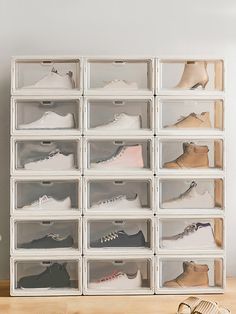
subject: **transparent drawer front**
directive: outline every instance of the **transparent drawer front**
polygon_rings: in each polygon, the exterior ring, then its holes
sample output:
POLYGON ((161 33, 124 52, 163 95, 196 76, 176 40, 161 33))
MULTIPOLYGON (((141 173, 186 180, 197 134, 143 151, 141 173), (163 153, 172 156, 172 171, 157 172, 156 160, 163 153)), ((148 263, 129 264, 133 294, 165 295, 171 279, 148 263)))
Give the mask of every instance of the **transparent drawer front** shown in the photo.
POLYGON ((190 257, 185 258, 159 258, 159 288, 162 288, 164 290, 183 290, 194 289, 198 290, 203 289, 216 289, 223 288, 224 284, 223 279, 224 278, 223 271, 223 258, 205 257, 200 258, 190 257))
POLYGON ((55 293, 72 293, 80 290, 81 280, 79 270, 80 269, 79 260, 61 259, 49 259, 51 258, 43 260, 18 260, 14 262, 14 288, 15 292, 30 293, 42 293, 46 294, 55 293))
POLYGON ((161 76, 159 84, 159 88, 165 90, 173 90, 177 91, 188 90, 193 90, 199 88, 199 90, 204 89, 207 91, 221 91, 224 89, 223 72, 223 60, 160 60, 161 76))
POLYGON ((222 131, 224 126, 223 123, 223 100, 217 99, 206 99, 202 100, 198 99, 180 99, 176 100, 168 99, 159 99, 159 106, 161 110, 159 125, 160 130, 165 131, 180 131, 184 129, 194 129, 197 131, 206 130, 204 129, 222 131))
POLYGON ((103 291, 107 294, 112 293, 131 293, 136 290, 141 293, 147 290, 152 290, 153 279, 152 278, 152 260, 147 258, 128 258, 122 259, 119 257, 116 258, 108 259, 89 259, 87 262, 87 280, 86 285, 89 292, 100 293, 103 291))
POLYGON ((126 211, 133 211, 152 210, 152 183, 150 180, 140 179, 133 180, 121 179, 116 179, 110 180, 106 179, 102 180, 97 180, 95 179, 87 181, 87 205, 88 211, 97 211, 98 213, 102 211, 113 212, 126 211))
POLYGON ((202 251, 211 250, 219 250, 224 247, 223 240, 223 220, 220 218, 202 218, 177 218, 163 219, 165 218, 159 220, 159 249, 170 250, 198 250, 202 251))
POLYGON ((80 62, 78 59, 56 60, 44 60, 37 59, 33 60, 17 60, 15 64, 15 89, 21 89, 25 91, 32 90, 43 90, 58 89, 67 90, 80 89, 80 62))
POLYGON ((152 60, 126 60, 88 60, 88 80, 87 84, 89 89, 95 89, 99 91, 109 92, 109 91, 113 92, 120 91, 125 91, 152 90, 152 60))
POLYGON ((115 251, 121 249, 137 250, 152 249, 152 219, 126 219, 114 218, 112 219, 101 219, 97 220, 93 219, 87 221, 87 249, 94 249, 105 250, 104 252, 108 250, 113 250, 115 251))
POLYGON ((86 119, 88 131, 97 132, 118 131, 116 132, 126 131, 124 132, 131 131, 135 132, 144 131, 151 131, 153 127, 152 114, 152 99, 106 99, 96 100, 88 99, 87 102, 87 119, 86 119))
POLYGON ((169 140, 162 140, 159 142, 160 148, 160 168, 168 169, 172 170, 203 169, 223 169, 223 141, 220 139, 189 139, 185 140, 175 139, 169 140))
POLYGON ((15 126, 16 130, 49 130, 72 129, 81 129, 79 115, 80 100, 73 99, 69 100, 62 100, 58 99, 54 100, 46 99, 48 100, 40 100, 14 99, 15 113, 15 126))
POLYGON ((33 213, 43 214, 46 211, 73 210, 71 209, 80 210, 79 188, 80 182, 77 180, 49 180, 47 179, 42 181, 38 180, 26 180, 22 181, 20 180, 15 182, 15 199, 14 197, 15 204, 14 204, 16 211, 29 211, 30 214, 33 213))
POLYGON ((206 179, 196 178, 186 178, 184 179, 160 179, 159 184, 160 190, 159 188, 160 194, 159 207, 162 209, 214 209, 224 209, 224 189, 223 180, 218 178, 210 178, 206 179))
POLYGON ((15 170, 40 171, 50 171, 77 170, 79 167, 79 141, 75 140, 52 140, 44 140, 43 141, 37 140, 33 141, 29 140, 17 140, 15 143, 16 159, 15 170))
POLYGON ((14 249, 23 251, 40 250, 49 249, 64 250, 68 250, 80 249, 79 244, 79 220, 42 220, 34 221, 28 220, 30 221, 14 221, 14 230, 15 234, 14 241, 14 249))
POLYGON ((140 171, 145 170, 151 170, 151 140, 141 140, 137 139, 129 140, 117 140, 89 140, 87 143, 88 161, 88 168, 92 170, 108 171, 115 170, 120 170, 131 171, 136 170, 140 171))

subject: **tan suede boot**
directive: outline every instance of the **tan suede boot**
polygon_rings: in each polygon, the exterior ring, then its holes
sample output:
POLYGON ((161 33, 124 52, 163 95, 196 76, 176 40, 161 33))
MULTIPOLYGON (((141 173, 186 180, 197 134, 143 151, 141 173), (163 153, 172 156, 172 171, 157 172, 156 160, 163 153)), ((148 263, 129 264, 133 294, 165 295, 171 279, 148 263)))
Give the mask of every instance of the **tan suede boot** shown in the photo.
POLYGON ((209 285, 208 271, 209 271, 208 265, 197 264, 192 261, 190 262, 184 262, 183 265, 183 273, 181 274, 175 279, 168 281, 167 281, 162 285, 165 287, 172 288, 199 287, 208 287, 209 285))
POLYGON ((168 126, 168 128, 211 128, 210 116, 209 112, 201 112, 203 113, 199 114, 192 113, 185 117, 181 117, 174 125, 168 126))
POLYGON ((164 163, 163 167, 166 168, 172 169, 185 168, 208 168, 209 166, 208 151, 209 151, 208 146, 204 145, 202 146, 193 144, 192 142, 188 143, 184 142, 186 143, 183 143, 183 154, 179 156, 176 160, 164 163))
POLYGON ((180 81, 177 85, 176 88, 181 89, 194 89, 198 87, 198 86, 202 86, 202 88, 205 88, 209 80, 209 77, 207 71, 207 63, 204 61, 188 61, 185 65, 185 67, 180 81))

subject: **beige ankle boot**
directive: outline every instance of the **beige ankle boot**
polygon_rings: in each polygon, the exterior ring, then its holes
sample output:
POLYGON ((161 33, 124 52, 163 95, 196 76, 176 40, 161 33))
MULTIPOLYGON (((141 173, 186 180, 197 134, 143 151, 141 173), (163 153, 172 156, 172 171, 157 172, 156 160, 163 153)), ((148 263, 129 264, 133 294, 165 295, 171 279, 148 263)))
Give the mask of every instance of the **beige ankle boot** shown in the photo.
POLYGON ((199 114, 192 113, 185 117, 180 118, 177 122, 173 125, 168 126, 168 128, 211 128, 210 116, 209 112, 201 112, 203 113, 199 114))
POLYGON ((208 271, 209 271, 208 265, 197 264, 192 261, 190 262, 184 262, 183 265, 183 273, 179 275, 176 279, 171 280, 164 283, 164 287, 172 288, 199 287, 208 287, 209 285, 208 271))
POLYGON ((204 145, 205 146, 196 145, 193 143, 185 143, 187 142, 183 143, 183 154, 179 156, 176 160, 164 163, 163 168, 175 169, 182 168, 208 168, 209 166, 208 151, 209 151, 208 146, 204 145))
POLYGON ((204 61, 188 61, 185 65, 184 71, 182 75, 181 81, 177 84, 176 88, 183 89, 194 89, 198 87, 198 86, 202 86, 202 88, 205 88, 209 80, 209 77, 207 71, 207 63, 204 61))

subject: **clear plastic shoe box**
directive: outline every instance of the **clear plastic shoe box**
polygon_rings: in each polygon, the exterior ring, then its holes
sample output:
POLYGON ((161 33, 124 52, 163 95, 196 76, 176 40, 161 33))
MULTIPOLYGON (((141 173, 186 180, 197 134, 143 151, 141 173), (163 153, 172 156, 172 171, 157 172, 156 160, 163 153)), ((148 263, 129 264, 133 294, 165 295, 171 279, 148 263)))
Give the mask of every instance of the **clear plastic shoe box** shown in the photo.
POLYGON ((86 175, 107 174, 112 175, 116 174, 129 175, 133 174, 140 175, 152 175, 153 167, 153 137, 117 137, 113 138, 105 137, 90 137, 84 140, 84 172, 86 175))
POLYGON ((83 205, 84 213, 89 214, 109 214, 115 214, 113 215, 126 214, 135 215, 141 213, 151 214, 154 210, 154 182, 153 177, 137 177, 133 178, 125 177, 108 177, 99 176, 85 177, 83 183, 83 194, 84 192, 83 205))
POLYGON ((17 218, 11 218, 11 230, 12 234, 11 245, 11 253, 19 255, 39 255, 51 253, 57 254, 74 255, 80 254, 82 249, 81 245, 82 237, 82 231, 81 218, 77 218, 68 216, 66 218, 54 216, 49 218, 41 217, 26 217, 22 216, 17 218))
POLYGON ((27 175, 36 174, 41 175, 43 174, 48 175, 52 174, 61 175, 66 174, 75 175, 79 173, 81 168, 81 138, 71 136, 56 138, 58 137, 48 136, 43 137, 37 136, 32 137, 15 137, 11 139, 12 158, 11 169, 12 175, 29 174, 27 175))
POLYGON ((107 96, 92 96, 88 97, 85 97, 84 106, 84 135, 122 135, 120 134, 128 135, 153 135, 154 131, 154 98, 142 96, 135 97, 127 96, 115 96, 111 97, 107 96))
POLYGON ((85 58, 85 66, 86 78, 84 84, 84 91, 85 95, 154 95, 154 59, 138 59, 129 57, 129 58, 89 58, 85 58), (116 82, 122 81, 122 85, 117 87, 116 82), (116 84, 109 85, 112 80, 116 84))
POLYGON ((81 135, 82 131, 82 108, 83 102, 82 97, 70 96, 19 96, 11 98, 11 115, 12 119, 11 124, 11 133, 14 135, 41 134, 46 135, 50 134, 61 135, 81 135), (55 113, 59 117, 62 127, 58 129, 57 124, 54 128, 52 125, 55 119, 55 113), (47 124, 48 128, 40 126, 38 121, 46 118, 47 115, 47 124))
POLYGON ((122 294, 154 294, 154 274, 153 269, 154 267, 152 255, 143 257, 133 255, 129 257, 127 256, 118 255, 110 257, 104 256, 85 257, 83 261, 83 293, 87 295, 105 295, 109 294, 113 295, 122 294))
POLYGON ((197 253, 202 255, 207 252, 213 254, 222 254, 225 245, 224 243, 225 239, 224 232, 224 221, 222 217, 198 216, 189 216, 181 217, 172 215, 172 218, 158 217, 157 220, 156 229, 157 233, 156 234, 156 252, 159 254, 195 254, 197 253))
POLYGON ((76 56, 72 57, 44 57, 40 56, 38 57, 16 57, 12 59, 12 74, 11 89, 13 95, 82 95, 83 85, 82 59, 76 56), (57 85, 54 78, 47 80, 47 84, 39 85, 38 82, 46 77, 50 76, 52 71, 56 72, 57 70, 56 80, 59 79, 61 85, 57 85), (64 79, 67 84, 69 79, 67 73, 69 73, 73 80, 71 87, 64 83, 64 79))
POLYGON ((156 66, 157 66, 156 70, 158 74, 156 82, 156 93, 159 94, 159 93, 168 95, 175 94, 173 95, 190 94, 203 94, 210 95, 214 93, 219 94, 223 92, 225 87, 224 76, 224 64, 223 60, 219 59, 213 59, 215 60, 207 59, 196 58, 186 59, 162 58, 157 60, 156 66), (183 81, 181 83, 181 78, 184 73, 183 81), (197 84, 203 84, 203 87, 197 84), (177 84, 182 83, 179 85, 177 84))
POLYGON ((155 271, 156 277, 156 294, 194 294, 215 293, 222 293, 225 286, 225 262, 224 257, 211 255, 202 256, 194 255, 180 256, 182 257, 172 256, 156 256, 156 263, 155 271))
POLYGON ((225 199, 224 195, 225 183, 223 177, 214 177, 210 176, 206 177, 194 176, 188 176, 179 178, 166 176, 164 177, 159 177, 156 182, 156 197, 157 201, 156 204, 158 213, 163 214, 173 213, 184 214, 188 213, 191 214, 210 213, 208 212, 222 214, 225 209, 225 199))
POLYGON ((211 96, 205 97, 175 96, 162 96, 156 98, 156 116, 157 126, 156 133, 161 134, 172 135, 177 133, 185 135, 190 133, 206 135, 206 133, 214 135, 217 134, 221 134, 224 130, 224 99, 211 96))
POLYGON ((224 142, 222 137, 192 137, 188 136, 180 138, 181 137, 173 137, 164 137, 157 139, 156 156, 157 169, 157 173, 166 173, 170 172, 178 174, 191 173, 195 172, 199 174, 200 173, 221 173, 224 169, 224 142), (183 158, 176 163, 176 159, 184 154, 183 158))
POLYGON ((78 215, 82 213, 82 183, 80 177, 50 177, 46 176, 38 178, 32 177, 22 177, 11 178, 11 214, 16 215, 52 215, 56 214, 61 215, 65 214, 68 215, 78 215))
POLYGON ((10 262, 11 266, 11 283, 10 292, 12 296, 39 296, 62 295, 82 295, 82 258, 78 256, 74 257, 52 256, 48 254, 44 256, 18 257, 11 258, 10 262), (45 272, 50 272, 54 271, 53 276, 42 275, 45 272), (40 281, 44 287, 38 286, 40 281), (41 278, 41 280, 37 280, 37 278, 41 278), (55 282, 55 277, 58 279, 55 282))
POLYGON ((126 216, 113 216, 99 217, 101 216, 84 217, 83 222, 83 252, 86 254, 108 254, 112 255, 116 253, 123 254, 121 253, 136 254, 149 254, 154 252, 154 221, 152 216, 148 217, 139 215, 134 217, 126 216))

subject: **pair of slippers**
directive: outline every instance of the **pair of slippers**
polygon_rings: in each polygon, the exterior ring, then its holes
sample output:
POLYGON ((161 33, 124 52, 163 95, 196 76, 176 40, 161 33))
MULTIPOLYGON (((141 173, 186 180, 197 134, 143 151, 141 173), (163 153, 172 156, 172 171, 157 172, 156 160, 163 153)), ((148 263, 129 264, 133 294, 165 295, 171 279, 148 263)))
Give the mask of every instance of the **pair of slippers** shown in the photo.
POLYGON ((196 297, 189 297, 182 302, 180 303, 177 314, 231 314, 230 310, 227 309, 223 307, 221 307, 215 302, 202 300, 196 297))

